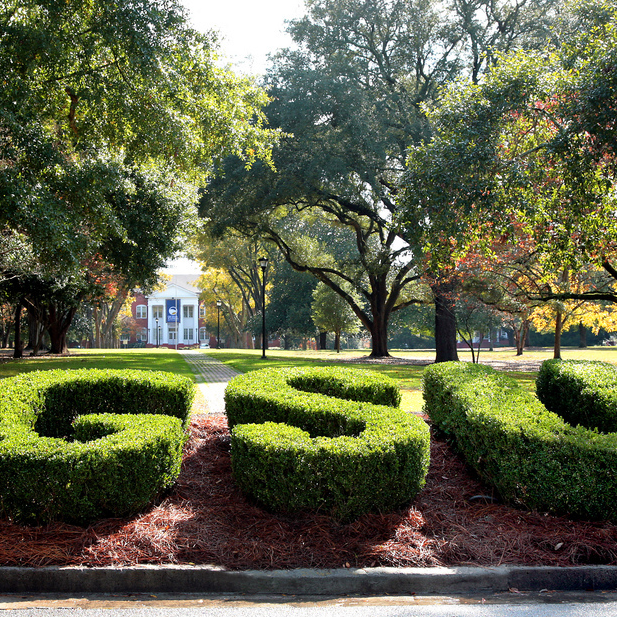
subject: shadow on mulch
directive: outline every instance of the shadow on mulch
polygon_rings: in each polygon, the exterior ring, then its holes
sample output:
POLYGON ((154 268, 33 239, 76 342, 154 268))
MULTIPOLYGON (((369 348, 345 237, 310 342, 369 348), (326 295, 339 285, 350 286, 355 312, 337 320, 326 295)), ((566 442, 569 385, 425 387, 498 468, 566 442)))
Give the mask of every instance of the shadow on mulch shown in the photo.
POLYGON ((24 527, 0 519, 0 566, 84 565, 97 566, 147 564, 215 564, 232 569, 281 569, 302 567, 325 568, 387 566, 410 566, 419 567, 467 565, 491 566, 507 564, 564 566, 587 564, 617 564, 617 526, 607 523, 590 523, 519 510, 490 502, 490 491, 475 479, 446 443, 433 437, 430 469, 425 489, 408 508, 396 513, 364 515, 352 524, 339 525, 323 514, 305 514, 294 516, 273 515, 250 503, 236 488, 231 476, 227 422, 224 417, 200 415, 193 418, 182 471, 175 488, 161 503, 139 516, 127 520, 109 519, 84 528, 58 523, 43 527, 24 527))

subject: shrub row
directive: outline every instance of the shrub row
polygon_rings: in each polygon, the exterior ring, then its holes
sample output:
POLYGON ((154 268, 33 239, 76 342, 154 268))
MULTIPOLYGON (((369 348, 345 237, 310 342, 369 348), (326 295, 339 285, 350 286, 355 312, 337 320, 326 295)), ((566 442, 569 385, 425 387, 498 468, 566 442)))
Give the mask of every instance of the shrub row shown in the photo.
POLYGON ((128 516, 140 511, 173 483, 179 473, 185 434, 193 397, 193 384, 189 379, 162 372, 102 370, 32 372, 0 381, 0 514, 21 522, 45 523, 56 519, 83 525, 103 516, 128 516))
POLYGON ((617 366, 598 361, 568 360, 548 360, 543 363, 536 382, 537 396, 548 409, 563 417, 566 422, 607 433, 617 432, 617 366))
POLYGON ((235 479, 241 489, 271 510, 286 512, 305 510, 319 510, 341 520, 349 520, 369 511, 386 511, 408 503, 424 485, 429 461, 429 433, 427 425, 419 418, 387 405, 398 404, 400 396, 396 382, 380 375, 366 371, 326 367, 322 368, 265 369, 237 377, 231 381, 226 390, 226 411, 232 431, 232 467, 235 479))
POLYGON ((505 501, 532 509, 597 520, 617 519, 617 434, 600 434, 581 427, 572 427, 556 414, 547 410, 534 395, 521 389, 516 382, 487 367, 462 363, 442 363, 427 368, 424 373, 424 395, 427 413, 439 428, 454 439, 457 446, 469 463, 483 479, 494 486, 505 501))

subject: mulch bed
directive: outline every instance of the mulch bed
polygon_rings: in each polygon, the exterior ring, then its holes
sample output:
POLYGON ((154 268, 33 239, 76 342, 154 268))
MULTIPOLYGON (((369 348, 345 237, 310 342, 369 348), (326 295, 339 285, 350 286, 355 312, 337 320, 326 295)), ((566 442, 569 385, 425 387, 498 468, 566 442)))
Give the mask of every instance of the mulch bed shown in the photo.
POLYGON ((24 527, 0 519, 0 566, 80 565, 85 566, 119 566, 141 564, 215 564, 232 569, 281 569, 302 567, 325 568, 387 566, 414 566, 419 567, 467 565, 490 566, 507 564, 564 566, 587 564, 617 564, 617 526, 606 523, 588 523, 510 508, 490 501, 490 490, 480 483, 445 442, 432 438, 431 465, 426 488, 407 509, 396 513, 365 515, 351 524, 341 525, 320 514, 285 516, 270 514, 246 499, 235 486, 230 470, 229 434, 225 417, 201 414, 194 417, 181 475, 173 491, 154 507, 132 519, 107 519, 85 528, 58 523, 43 527, 24 527))

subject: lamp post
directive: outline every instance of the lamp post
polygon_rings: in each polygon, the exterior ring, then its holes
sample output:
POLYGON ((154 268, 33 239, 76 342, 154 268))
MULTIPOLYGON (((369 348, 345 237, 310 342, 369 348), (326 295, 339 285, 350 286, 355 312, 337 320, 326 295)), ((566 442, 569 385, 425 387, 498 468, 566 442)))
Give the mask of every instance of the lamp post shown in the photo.
POLYGON ((222 304, 221 300, 216 300, 217 312, 217 349, 220 349, 220 308, 222 304))
POLYGON ((158 316, 156 319, 155 317, 156 329, 156 348, 159 348, 159 321, 158 316))
POLYGON ((268 261, 268 257, 263 257, 259 259, 259 264, 262 270, 262 359, 266 359, 266 322, 265 309, 266 305, 265 296, 266 272, 268 261))

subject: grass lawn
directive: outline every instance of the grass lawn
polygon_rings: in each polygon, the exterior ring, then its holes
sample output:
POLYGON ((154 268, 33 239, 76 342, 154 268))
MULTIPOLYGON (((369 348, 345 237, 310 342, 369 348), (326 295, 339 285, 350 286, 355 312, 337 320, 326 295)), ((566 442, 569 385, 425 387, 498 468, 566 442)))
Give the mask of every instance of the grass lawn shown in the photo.
MULTIPOLYGON (((369 355, 370 351, 358 350, 343 351, 339 354, 333 351, 289 351, 276 349, 268 350, 264 361, 261 350, 240 350, 212 349, 204 352, 241 372, 270 367, 329 365, 342 359, 349 360, 369 355)), ((348 366, 383 373, 399 381, 402 393, 402 407, 410 411, 421 411, 423 403, 421 389, 423 366, 405 365, 377 365, 355 364, 351 361, 348 366)), ((482 350, 479 361, 495 360, 513 365, 513 370, 506 372, 514 378, 527 390, 535 391, 536 371, 515 370, 517 362, 542 361, 553 357, 553 351, 549 348, 526 350, 522 357, 517 357, 512 347, 492 352, 482 350)), ((580 359, 599 360, 617 363, 617 348, 607 347, 591 347, 586 349, 570 348, 562 348, 563 359, 580 359)), ((391 352, 394 357, 432 362, 434 358, 434 350, 397 350, 391 352)), ((459 350, 459 359, 464 360, 471 360, 471 352, 459 350)))
MULTIPOLYGON (((92 368, 126 368, 168 371, 195 379, 191 368, 176 351, 161 348, 156 349, 100 350, 73 350, 69 357, 57 357, 45 356, 15 360, 6 357, 0 364, 0 378, 7 377, 34 370, 92 368)), ((370 354, 365 350, 348 350, 338 354, 333 351, 289 351, 276 349, 268 350, 266 360, 261 360, 262 350, 211 350, 201 351, 239 371, 244 372, 269 367, 330 365, 344 359, 348 361, 370 354)), ((424 367, 412 365, 369 365, 349 362, 348 366, 385 373, 399 382, 403 397, 402 407, 410 411, 420 411, 422 407, 421 382, 424 367)), ((481 351, 480 362, 495 360, 512 365, 512 371, 506 371, 528 390, 535 390, 535 371, 520 370, 516 362, 541 361, 552 357, 552 349, 527 349, 522 357, 517 357, 511 348, 496 351, 481 351)), ((561 353, 565 359, 584 359, 608 361, 617 364, 617 347, 591 347, 586 349, 564 348, 561 353)), ((396 357, 432 362, 434 358, 434 350, 396 350, 391 353, 396 357)), ((463 360, 470 360, 471 354, 467 351, 459 351, 459 357, 463 360)))
POLYGON ((161 349, 130 349, 124 350, 106 349, 72 350, 70 356, 57 357, 47 356, 31 357, 27 356, 18 360, 5 357, 0 364, 0 378, 14 376, 20 373, 36 370, 67 369, 93 368, 104 369, 131 369, 168 371, 195 379, 189 364, 175 350, 161 349))

